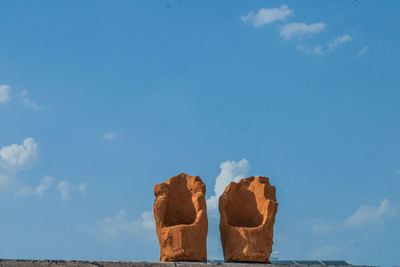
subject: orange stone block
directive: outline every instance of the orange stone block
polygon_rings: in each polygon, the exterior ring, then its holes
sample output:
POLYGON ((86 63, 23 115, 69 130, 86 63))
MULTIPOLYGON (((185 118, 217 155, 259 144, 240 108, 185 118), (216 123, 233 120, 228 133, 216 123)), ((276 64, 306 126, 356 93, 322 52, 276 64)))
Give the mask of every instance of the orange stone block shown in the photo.
POLYGON ((224 258, 226 262, 260 262, 269 263, 269 258, 272 251, 273 237, 273 228, 277 211, 278 205, 276 201, 276 192, 275 187, 270 185, 268 177, 250 177, 241 180, 239 183, 231 182, 227 187, 219 199, 220 223, 221 242, 223 248, 224 258))
POLYGON ((206 241, 208 229, 207 213, 205 196, 206 190, 205 185, 202 181, 199 176, 192 176, 182 173, 171 178, 164 183, 158 184, 154 187, 154 193, 156 198, 154 204, 154 215, 156 223, 156 229, 159 241, 160 249, 160 261, 207 261, 207 256, 206 241))

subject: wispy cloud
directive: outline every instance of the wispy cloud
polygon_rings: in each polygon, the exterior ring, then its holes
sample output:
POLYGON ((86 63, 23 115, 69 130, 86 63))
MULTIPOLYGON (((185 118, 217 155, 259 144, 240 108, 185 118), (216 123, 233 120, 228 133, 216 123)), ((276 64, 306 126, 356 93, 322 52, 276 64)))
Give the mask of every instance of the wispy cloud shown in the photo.
POLYGON ((328 45, 328 49, 329 51, 333 51, 335 49, 339 46, 345 43, 352 41, 352 37, 349 35, 341 35, 336 38, 331 42, 328 45))
POLYGON ((34 188, 27 187, 23 187, 18 191, 14 194, 15 196, 24 195, 37 195, 42 196, 44 192, 50 188, 54 180, 54 178, 50 176, 45 176, 45 177, 41 179, 40 184, 34 188))
POLYGON ((2 103, 6 102, 10 100, 9 93, 10 89, 11 89, 9 85, 0 85, 0 103, 2 103))
POLYGON ((288 23, 282 26, 280 33, 281 37, 285 40, 289 40, 295 37, 302 38, 302 37, 314 35, 322 31, 326 28, 326 24, 321 22, 312 24, 310 24, 295 22, 297 23, 288 23))
MULTIPOLYGON (((311 23, 311 24, 304 22, 289 22, 279 26, 280 35, 285 42, 294 39, 302 39, 306 37, 310 37, 318 34, 325 30, 328 26, 323 22, 311 23)), ((241 20, 246 23, 251 23, 254 27, 258 27, 277 21, 282 21, 294 13, 293 9, 289 9, 287 5, 283 5, 279 8, 261 8, 256 13, 252 11, 246 15, 241 16, 241 20)), ((329 43, 325 45, 320 44, 312 46, 300 44, 297 44, 296 49, 304 52, 322 55, 327 54, 333 51, 338 47, 352 40, 351 35, 340 35, 329 43)), ((365 46, 359 51, 358 55, 364 54, 369 48, 365 46)))
POLYGON ((35 193, 39 194, 37 195, 42 195, 44 191, 45 191, 50 187, 54 180, 54 178, 50 176, 44 176, 46 177, 42 178, 40 183, 35 189, 35 193))
POLYGON ((83 183, 78 186, 78 190, 82 193, 84 193, 86 191, 88 183, 87 185, 87 182, 85 182, 83 183))
POLYGON ((367 46, 363 46, 359 52, 358 51, 357 55, 360 56, 366 53, 369 49, 369 47, 367 46))
POLYGON ((117 133, 116 131, 112 131, 112 132, 103 133, 102 136, 103 139, 108 140, 112 140, 116 138, 117 137, 117 133))
POLYGON ((366 224, 375 224, 381 222, 385 217, 394 215, 396 211, 396 208, 392 206, 390 201, 384 198, 378 206, 365 205, 358 208, 356 212, 344 221, 344 226, 349 227, 355 227, 366 224))
POLYGON ((17 93, 13 95, 15 96, 11 96, 10 92, 11 90, 11 86, 7 85, 0 85, 0 103, 2 103, 10 101, 15 99, 20 101, 26 107, 35 110, 35 111, 44 109, 45 107, 34 102, 27 96, 29 91, 25 90, 23 91, 19 94, 17 93))
POLYGON ((220 168, 221 170, 219 174, 216 179, 214 190, 214 195, 207 199, 207 208, 211 210, 217 209, 219 196, 223 193, 226 187, 229 183, 234 181, 237 182, 241 179, 247 176, 250 169, 250 164, 245 158, 237 162, 233 161, 227 161, 220 164, 220 168))
POLYGON ((384 199, 376 206, 368 205, 364 205, 358 208, 355 213, 343 220, 338 221, 329 223, 325 223, 321 222, 315 223, 311 226, 313 233, 319 235, 328 233, 334 231, 339 231, 364 225, 368 225, 382 223, 387 217, 393 216, 397 214, 397 209, 391 203, 388 199, 384 199))
POLYGON ((60 191, 61 195, 63 201, 69 200, 70 198, 70 193, 71 187, 68 181, 62 181, 57 185, 57 189, 60 191))
MULTIPOLYGON (((52 176, 46 176, 41 179, 39 184, 35 187, 26 186, 22 183, 21 183, 17 177, 18 173, 23 170, 28 170, 34 167, 39 161, 39 146, 32 137, 29 137, 24 139, 22 144, 12 144, 7 146, 3 146, 0 150, 0 191, 12 191, 14 196, 26 196, 35 195, 42 196, 52 185, 55 180, 52 176)), ((60 191, 63 202, 71 198, 71 192, 76 191, 83 193, 87 190, 87 183, 82 183, 77 186, 72 186, 69 182, 64 180, 58 183, 57 188, 60 191)))
POLYGON ((140 219, 134 220, 128 220, 128 218, 126 210, 120 210, 115 216, 111 217, 107 217, 98 222, 97 223, 97 228, 94 232, 99 238, 112 239, 127 235, 136 236, 143 236, 145 239, 152 240, 156 239, 155 232, 155 222, 152 211, 144 211, 142 214, 140 219))
POLYGON ((314 224, 313 226, 312 224, 312 229, 315 234, 322 234, 330 232, 335 229, 334 228, 332 225, 328 224, 314 224))
POLYGON ((28 92, 27 90, 23 90, 21 94, 21 100, 25 106, 25 107, 30 108, 36 111, 44 109, 44 106, 38 104, 34 102, 27 96, 28 92))
POLYGON ((332 258, 350 259, 360 247, 371 242, 371 235, 375 236, 380 234, 382 229, 378 230, 377 225, 382 224, 392 216, 397 216, 398 214, 394 205, 387 198, 376 205, 364 205, 360 207, 350 216, 346 218, 336 219, 330 217, 328 220, 319 218, 291 222, 282 227, 278 227, 277 233, 274 233, 274 240, 277 247, 285 247, 286 253, 291 250, 294 255, 297 251, 302 250, 302 254, 314 259, 323 260, 334 259, 332 258), (315 233, 314 242, 309 242, 310 233, 315 233), (304 236, 306 236, 308 241, 304 241, 304 236))
POLYGON ((12 186, 13 185, 17 182, 14 176, 14 175, 5 172, 1 172, 0 170, 0 191, 5 191, 9 190, 12 186))
POLYGON ((256 14, 252 11, 246 15, 242 16, 241 15, 241 19, 244 23, 248 22, 252 23, 254 27, 259 27, 272 22, 276 21, 283 20, 294 12, 285 5, 283 5, 279 8, 260 8, 256 14))
POLYGON ((296 47, 297 50, 309 53, 312 53, 321 55, 325 53, 325 51, 324 47, 320 45, 315 45, 317 46, 311 47, 307 46, 298 44, 296 47))
POLYGON ((349 35, 341 35, 333 40, 325 47, 321 45, 317 45, 313 47, 306 46, 298 44, 295 49, 309 53, 312 53, 322 55, 330 53, 337 49, 340 46, 348 42, 352 41, 352 37, 349 35))
POLYGON ((57 189, 60 191, 61 197, 64 202, 71 199, 71 193, 75 191, 79 191, 79 192, 83 193, 86 191, 87 187, 87 183, 86 182, 79 184, 81 185, 75 186, 71 185, 68 181, 64 180, 60 182, 59 182, 57 186, 57 189))

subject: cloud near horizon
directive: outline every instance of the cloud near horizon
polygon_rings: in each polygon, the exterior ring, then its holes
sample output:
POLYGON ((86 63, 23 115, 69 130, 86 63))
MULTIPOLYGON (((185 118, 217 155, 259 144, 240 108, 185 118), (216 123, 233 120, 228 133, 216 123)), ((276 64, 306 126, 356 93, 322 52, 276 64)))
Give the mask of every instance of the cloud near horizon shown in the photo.
POLYGON ((136 220, 128 220, 128 218, 126 210, 122 209, 115 216, 111 217, 107 217, 98 222, 97 223, 97 228, 94 233, 98 238, 105 239, 111 239, 126 235, 135 236, 143 236, 145 240, 151 241, 156 239, 155 230, 155 222, 152 211, 145 211, 141 214, 141 218, 136 220))
POLYGON ((392 216, 396 214, 396 208, 392 206, 390 200, 385 199, 380 202, 379 206, 364 205, 357 209, 355 213, 349 217, 344 221, 344 226, 349 227, 356 227, 361 225, 370 224, 374 224, 382 222, 385 217, 392 216))
POLYGON ((383 199, 378 206, 368 205, 364 205, 360 207, 351 215, 342 221, 337 221, 334 223, 316 223, 311 226, 313 232, 318 235, 325 234, 329 232, 348 229, 358 227, 364 225, 372 225, 382 223, 386 218, 397 215, 397 210, 395 206, 392 205, 390 200, 386 199, 383 199))

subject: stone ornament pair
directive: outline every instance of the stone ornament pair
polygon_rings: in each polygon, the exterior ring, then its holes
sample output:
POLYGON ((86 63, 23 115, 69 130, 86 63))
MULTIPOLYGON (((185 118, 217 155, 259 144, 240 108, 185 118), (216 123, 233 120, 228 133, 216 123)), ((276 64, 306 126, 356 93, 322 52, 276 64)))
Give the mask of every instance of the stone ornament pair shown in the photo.
MULTIPOLYGON (((270 185, 268 177, 248 177, 237 183, 231 181, 219 199, 220 223, 220 232, 225 262, 269 262, 269 258, 272 251, 273 237, 273 227, 278 206, 275 187, 270 185)), ((208 222, 205 196, 206 188, 199 176, 192 176, 182 173, 154 187, 155 200, 154 205, 154 215, 156 223, 156 227, 160 248, 160 261, 207 261, 206 241, 208 229, 208 222)))

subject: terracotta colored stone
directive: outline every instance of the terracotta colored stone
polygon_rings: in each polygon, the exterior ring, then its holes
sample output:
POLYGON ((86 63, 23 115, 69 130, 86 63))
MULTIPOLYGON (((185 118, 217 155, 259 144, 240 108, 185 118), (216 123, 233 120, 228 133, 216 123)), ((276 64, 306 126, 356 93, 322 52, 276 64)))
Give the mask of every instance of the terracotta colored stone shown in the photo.
POLYGON ((158 184, 154 187, 154 193, 156 198, 154 204, 154 215, 156 223, 156 229, 159 241, 160 249, 160 261, 207 261, 207 256, 206 241, 208 229, 207 213, 205 196, 206 190, 205 185, 202 181, 199 176, 188 176, 185 172, 171 178, 164 183, 158 184))
POLYGON ((241 180, 239 183, 231 182, 227 187, 219 199, 220 225, 221 240, 224 256, 226 262, 269 262, 269 258, 272 251, 273 237, 273 228, 277 211, 278 205, 276 201, 276 192, 275 187, 270 185, 268 177, 250 177, 241 180))

